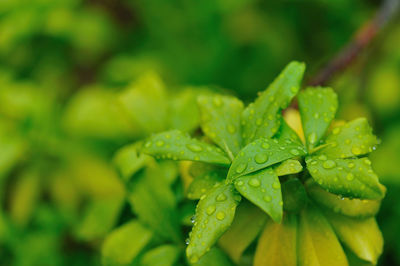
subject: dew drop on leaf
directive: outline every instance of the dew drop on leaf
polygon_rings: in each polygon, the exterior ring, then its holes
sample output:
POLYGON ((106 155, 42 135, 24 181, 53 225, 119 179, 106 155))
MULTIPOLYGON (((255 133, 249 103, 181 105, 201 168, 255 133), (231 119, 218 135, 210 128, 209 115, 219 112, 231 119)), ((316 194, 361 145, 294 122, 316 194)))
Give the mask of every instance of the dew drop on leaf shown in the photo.
POLYGON ((258 187, 260 186, 260 182, 259 179, 255 178, 253 178, 249 180, 249 185, 253 187, 258 187))
POLYGON ((224 212, 220 211, 216 214, 216 218, 221 221, 226 217, 224 216, 226 216, 224 212))
POLYGON ((256 155, 255 158, 254 157, 256 163, 261 164, 265 163, 268 159, 268 155, 264 153, 260 153, 256 155))
POLYGON ((336 163, 332 160, 328 160, 323 163, 323 167, 326 169, 330 169, 336 166, 336 163))

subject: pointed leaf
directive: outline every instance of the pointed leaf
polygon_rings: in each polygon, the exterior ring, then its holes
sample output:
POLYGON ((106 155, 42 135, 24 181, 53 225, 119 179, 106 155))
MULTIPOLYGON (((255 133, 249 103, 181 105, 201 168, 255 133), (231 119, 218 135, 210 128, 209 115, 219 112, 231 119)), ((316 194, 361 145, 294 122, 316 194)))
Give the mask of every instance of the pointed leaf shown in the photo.
POLYGON ((271 220, 268 221, 262 234, 258 241, 254 259, 254 266, 260 266, 269 265, 280 266, 297 265, 297 225, 297 216, 293 215, 289 215, 284 218, 282 224, 275 223, 271 220))
POLYGON ((294 174, 298 173, 302 171, 303 167, 299 161, 294 159, 289 159, 285 161, 284 161, 280 164, 274 168, 275 173, 279 176, 294 174))
POLYGON ((170 245, 164 245, 157 247, 145 253, 141 259, 141 261, 140 265, 143 266, 173 266, 179 258, 181 250, 178 246, 170 245))
POLYGON ((380 207, 381 201, 377 200, 363 200, 357 199, 343 198, 335 194, 329 193, 314 182, 307 182, 307 190, 308 194, 314 201, 316 203, 322 207, 327 208, 334 212, 342 214, 348 216, 357 218, 370 217, 375 216, 378 212, 380 207))
POLYGON ((234 262, 238 264, 243 253, 246 249, 255 239, 259 234, 263 227, 268 217, 258 207, 246 201, 241 203, 237 209, 236 215, 234 220, 231 226, 222 236, 218 241, 219 245, 230 257, 234 262))
POLYGON ((190 137, 189 135, 176 130, 169 131, 153 135, 146 142, 142 150, 143 152, 154 156, 157 158, 180 160, 186 160, 199 161, 224 165, 228 165, 230 161, 225 155, 223 151, 214 146, 190 137))
POLYGON ((102 248, 102 261, 103 265, 126 265, 130 264, 149 242, 154 234, 136 220, 130 222, 125 224, 111 232, 106 238, 103 243, 102 248))
POLYGON ((326 217, 328 218, 339 239, 353 252, 361 259, 371 262, 375 265, 383 250, 383 239, 381 231, 379 229, 375 218, 359 219, 351 218, 330 212, 325 212, 326 217))
POLYGON ((377 140, 376 136, 372 134, 372 129, 365 118, 360 118, 352 121, 342 126, 334 128, 329 136, 327 136, 326 141, 327 146, 319 151, 319 153, 324 154, 330 157, 335 158, 346 158, 358 156, 366 154, 372 151, 377 144, 377 140))
POLYGON ((214 96, 209 95, 205 96, 199 96, 198 101, 201 113, 201 125, 203 132, 228 154, 228 155, 232 160, 240 150, 242 141, 241 137, 240 122, 241 114, 243 110, 243 103, 236 98, 229 96, 222 96, 216 95, 214 96))
POLYGON ((187 195, 188 199, 200 199, 202 195, 206 194, 209 190, 213 188, 215 184, 223 181, 225 177, 226 176, 221 176, 219 172, 214 171, 212 171, 195 178, 194 179, 189 186, 187 191, 187 195))
POLYGON ((259 138, 270 138, 276 134, 279 129, 281 120, 281 110, 286 108, 297 93, 298 92, 305 68, 304 63, 294 62, 290 62, 280 74, 258 98, 243 111, 242 118, 242 130, 244 143, 247 144, 259 138))
POLYGON ((273 220, 277 222, 281 222, 283 211, 282 207, 283 203, 282 200, 281 187, 278 176, 275 173, 271 168, 267 168, 248 175, 242 176, 236 179, 234 184, 237 190, 245 197, 250 201, 259 207, 265 212, 270 215, 273 220))
POLYGON ((330 88, 315 87, 317 88, 309 88, 299 93, 298 100, 305 137, 307 145, 309 151, 318 145, 319 140, 323 137, 334 117, 336 113, 338 105, 337 94, 330 88))
POLYGON ((290 141, 288 139, 279 141, 275 139, 265 139, 261 138, 249 144, 240 151, 237 157, 233 161, 228 173, 228 180, 231 180, 240 176, 245 175, 294 157, 305 155, 306 153, 303 146, 290 141))
POLYGON ((191 263, 195 263, 206 253, 208 249, 212 247, 223 233, 228 229, 232 222, 235 214, 236 207, 241 198, 235 191, 233 185, 229 184, 219 184, 207 193, 199 202, 196 209, 195 222, 190 235, 190 241, 186 251, 187 256, 191 263))
POLYGON ((336 236, 327 220, 317 208, 309 204, 307 208, 302 211, 299 222, 298 244, 298 261, 300 266, 347 266, 348 264, 345 254, 336 236))
POLYGON ((319 156, 314 156, 306 160, 307 164, 307 167, 313 178, 318 184, 329 192, 347 197, 366 199, 381 199, 385 195, 379 183, 377 175, 372 171, 370 160, 366 158, 360 159, 333 159, 335 160, 328 159, 324 154, 319 156))

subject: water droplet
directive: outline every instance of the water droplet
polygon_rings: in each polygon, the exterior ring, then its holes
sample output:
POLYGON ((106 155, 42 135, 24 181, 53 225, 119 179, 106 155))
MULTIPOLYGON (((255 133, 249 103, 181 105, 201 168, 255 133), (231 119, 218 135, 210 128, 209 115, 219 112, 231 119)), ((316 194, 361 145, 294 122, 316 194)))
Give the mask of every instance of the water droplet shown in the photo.
POLYGON ((309 134, 308 139, 309 143, 314 144, 316 142, 317 138, 317 136, 315 132, 311 132, 313 133, 309 134))
POLYGON ((351 152, 355 155, 360 155, 362 152, 360 148, 356 146, 353 146, 351 150, 351 152))
POLYGON ((221 221, 226 217, 224 216, 226 216, 224 212, 220 211, 216 214, 216 218, 221 221))
POLYGON ((240 163, 236 168, 236 173, 241 174, 247 167, 247 163, 240 163))
POLYGON ((371 161, 370 160, 366 158, 365 160, 364 158, 364 163, 367 165, 371 165, 371 161))
POLYGON ((254 159, 256 163, 261 164, 265 163, 268 159, 268 155, 264 153, 258 153, 260 154, 256 154, 254 159))
POLYGON ((332 160, 328 160, 323 163, 323 167, 326 169, 330 169, 336 166, 336 163, 332 160))
POLYGON ((196 217, 194 216, 193 216, 190 218, 191 222, 191 223, 195 223, 195 221, 196 217))
POLYGON ((151 143, 153 142, 149 141, 145 143, 145 147, 148 148, 153 144, 151 143))
POLYGON ((280 183, 277 181, 275 181, 272 185, 273 188, 275 189, 279 189, 280 187, 280 183))
POLYGON ((265 142, 263 143, 262 143, 261 147, 264 149, 269 149, 270 147, 269 143, 265 142))
POLYGON ((227 198, 227 197, 224 193, 220 193, 216 198, 217 201, 221 202, 226 200, 227 198))
POLYGON ((194 152, 199 152, 203 150, 204 149, 200 146, 196 144, 190 143, 192 144, 188 144, 186 145, 188 149, 194 152))
POLYGON ((272 200, 271 196, 268 195, 263 197, 264 201, 269 202, 273 201, 272 200))
POLYGON ((187 245, 189 245, 190 241, 190 239, 188 238, 186 238, 185 243, 187 245))
POLYGON ((161 147, 165 144, 165 142, 161 140, 160 140, 156 142, 156 146, 161 147))
POLYGON ((249 185, 253 187, 259 187, 261 183, 260 183, 259 179, 255 178, 253 178, 249 180, 249 185))
POLYGON ((216 107, 220 107, 222 104, 222 100, 218 97, 214 97, 213 102, 213 103, 216 107))
POLYGON ((227 128, 227 129, 230 134, 234 134, 236 131, 236 127, 232 125, 228 125, 227 128))
POLYGON ((293 86, 292 88, 291 86, 291 92, 293 93, 297 93, 298 92, 298 88, 293 86))
POLYGON ((215 205, 211 205, 207 207, 206 212, 208 215, 212 215, 215 211, 216 210, 216 206, 215 205))
POLYGON ((290 152, 292 155, 298 156, 300 153, 297 149, 291 149, 290 152))
POLYGON ((198 256, 194 255, 190 257, 190 262, 193 263, 193 264, 198 262, 199 260, 198 256))
POLYGON ((244 184, 244 182, 240 180, 241 181, 236 181, 236 183, 235 184, 239 186, 243 186, 244 184))
POLYGON ((315 113, 314 116, 315 119, 318 119, 320 115, 318 114, 320 113, 315 113))
POLYGON ((321 155, 317 158, 322 161, 323 161, 327 160, 327 156, 323 155, 321 155))
POLYGON ((352 173, 348 173, 346 177, 347 180, 350 181, 354 180, 354 175, 352 173))
POLYGON ((332 132, 335 136, 336 135, 340 133, 340 128, 336 127, 338 128, 334 128, 332 132))
POLYGON ((349 163, 348 164, 349 169, 350 168, 354 168, 355 164, 351 162, 349 163))

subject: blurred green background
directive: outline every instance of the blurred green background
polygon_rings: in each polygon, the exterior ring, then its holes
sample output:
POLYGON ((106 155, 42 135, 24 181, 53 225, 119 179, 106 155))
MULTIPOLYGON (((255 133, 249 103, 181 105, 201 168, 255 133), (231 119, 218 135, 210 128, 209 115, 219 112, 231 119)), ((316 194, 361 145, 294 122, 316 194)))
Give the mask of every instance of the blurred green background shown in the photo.
MULTIPOLYGON (((194 129, 196 121, 183 120, 178 117, 192 107, 192 94, 187 92, 209 89, 232 92, 246 100, 254 98, 258 90, 263 90, 290 60, 304 61, 308 65, 306 81, 310 79, 349 42, 361 26, 373 17, 382 2, 375 0, 297 0, 275 1, 247 0, 205 0, 201 1, 179 0, 1 0, 0 6, 0 265, 98 265, 101 241, 112 228, 133 216, 123 199, 125 188, 112 164, 112 158, 118 149, 152 132, 160 131, 169 125, 176 125, 189 131, 194 129), (157 74, 166 85, 168 94, 131 90, 149 82, 158 84, 157 74), (130 100, 131 105, 124 109, 124 99, 130 100)), ((385 250, 379 265, 400 265, 400 92, 400 21, 396 16, 351 66, 328 83, 339 93, 341 106, 338 117, 345 120, 365 115, 374 126, 375 132, 381 140, 381 146, 371 155, 375 167, 388 191, 378 218, 385 240, 385 250)))

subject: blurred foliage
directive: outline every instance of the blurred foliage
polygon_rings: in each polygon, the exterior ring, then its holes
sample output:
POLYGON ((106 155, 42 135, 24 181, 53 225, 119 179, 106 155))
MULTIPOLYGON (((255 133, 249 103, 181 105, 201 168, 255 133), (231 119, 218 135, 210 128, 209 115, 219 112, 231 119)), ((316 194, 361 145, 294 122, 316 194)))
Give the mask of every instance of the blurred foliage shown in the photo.
MULTIPOLYGON (((265 87, 286 63, 293 59, 307 62, 311 76, 347 42, 352 35, 376 11, 379 1, 330 1, 322 0, 294 1, 227 0, 183 1, 140 0, 135 1, 87 0, 2 0, 0 7, 0 265, 99 265, 101 249, 112 257, 114 241, 127 241, 121 236, 139 233, 149 236, 126 253, 126 260, 139 253, 139 265, 153 265, 168 253, 168 262, 184 264, 183 245, 194 209, 193 204, 182 198, 189 181, 184 179, 182 188, 176 175, 185 171, 185 165, 179 167, 168 164, 156 166, 154 161, 138 157, 134 149, 120 148, 142 138, 150 133, 175 128, 195 134, 200 120, 195 99, 200 92, 228 90, 246 100, 254 98, 256 92, 265 87), (134 173, 142 177, 149 174, 147 168, 164 173, 167 185, 155 194, 163 197, 168 194, 171 201, 154 201, 152 206, 167 209, 166 217, 178 212, 179 221, 172 226, 164 239, 153 239, 157 225, 144 222, 151 213, 140 214, 141 208, 129 194, 138 181, 131 178, 134 173), (138 164, 125 166, 131 160, 138 164)), ((399 238, 400 204, 397 197, 400 186, 399 168, 400 162, 400 57, 400 27, 394 22, 377 40, 359 62, 331 83, 340 97, 339 117, 348 120, 365 115, 377 130, 382 145, 370 156, 375 169, 388 189, 378 220, 386 241, 381 265, 400 265, 400 245, 399 238)), ((209 257, 199 262, 205 265, 231 265, 224 252, 217 248, 211 250, 209 257)), ((252 263, 247 250, 241 250, 244 263, 252 263)), ((144 182, 139 188, 146 196, 148 183, 144 182)))

